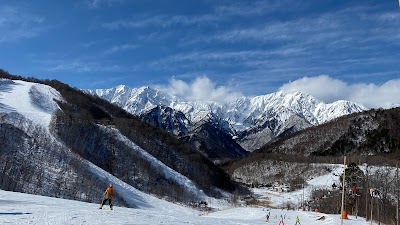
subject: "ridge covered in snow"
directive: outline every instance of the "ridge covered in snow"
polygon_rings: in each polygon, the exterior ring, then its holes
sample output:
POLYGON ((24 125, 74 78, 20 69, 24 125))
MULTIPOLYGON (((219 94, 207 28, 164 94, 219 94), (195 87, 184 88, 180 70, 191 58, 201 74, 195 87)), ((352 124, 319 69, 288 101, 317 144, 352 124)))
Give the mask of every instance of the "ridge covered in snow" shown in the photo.
POLYGON ((229 122, 237 131, 243 131, 253 126, 255 122, 265 117, 280 115, 280 119, 285 120, 293 114, 301 115, 309 122, 313 125, 317 125, 346 114, 363 111, 365 108, 355 103, 343 100, 327 104, 314 98, 310 95, 301 92, 287 93, 280 91, 275 93, 253 97, 242 97, 232 102, 224 103, 209 101, 195 101, 197 102, 186 101, 149 87, 131 88, 121 85, 114 88, 106 89, 88 90, 89 93, 96 95, 109 101, 123 108, 129 112, 137 115, 145 112, 159 105, 167 106, 184 113, 189 120, 193 123, 203 120, 208 117, 213 116, 217 117, 229 122))
MULTIPOLYGON (((189 131, 206 122, 211 122, 218 129, 222 130, 231 136, 242 147, 248 151, 252 151, 262 146, 276 137, 301 130, 308 127, 319 125, 341 116, 366 110, 364 107, 352 102, 342 100, 327 104, 306 93, 296 92, 288 93, 280 91, 270 94, 252 97, 242 97, 230 102, 202 101, 187 101, 149 87, 131 88, 121 85, 114 88, 109 89, 87 90, 88 93, 98 96, 112 103, 121 107, 132 114, 141 116, 147 114, 156 107, 169 107, 176 111, 182 112, 188 121, 184 127, 169 128, 168 129, 176 133, 185 135, 185 130, 189 131)), ((152 115, 156 118, 171 118, 161 112, 160 115, 152 115)), ((165 123, 174 124, 172 120, 165 123)))

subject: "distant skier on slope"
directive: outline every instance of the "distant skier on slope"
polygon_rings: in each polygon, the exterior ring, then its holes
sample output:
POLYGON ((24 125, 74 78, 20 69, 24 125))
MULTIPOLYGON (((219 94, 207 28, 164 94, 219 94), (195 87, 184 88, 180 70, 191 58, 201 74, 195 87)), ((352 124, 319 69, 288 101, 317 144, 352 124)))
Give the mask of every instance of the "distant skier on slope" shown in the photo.
POLYGON ((104 198, 100 206, 100 208, 101 210, 103 206, 107 201, 108 200, 110 207, 111 211, 112 209, 112 198, 114 197, 115 193, 113 189, 113 184, 109 184, 111 185, 105 190, 104 194, 104 198))
POLYGON ((299 219, 298 215, 296 218, 296 222, 295 225, 299 224, 300 225, 301 225, 299 219))
POLYGON ((281 214, 281 219, 278 224, 279 225, 284 225, 284 220, 282 215, 281 214))

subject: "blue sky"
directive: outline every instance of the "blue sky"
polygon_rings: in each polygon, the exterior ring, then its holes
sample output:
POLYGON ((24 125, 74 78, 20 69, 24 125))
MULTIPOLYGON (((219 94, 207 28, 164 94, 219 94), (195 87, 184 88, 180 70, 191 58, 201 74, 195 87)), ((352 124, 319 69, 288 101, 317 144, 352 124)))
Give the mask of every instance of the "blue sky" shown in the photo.
MULTIPOLYGON (((400 104, 399 96, 400 78, 400 10, 397 0, 326 0, 322 1, 278 0, 253 1, 219 0, 62 0, 11 1, 0 0, 0 67, 14 74, 45 79, 57 79, 74 87, 85 89, 108 88, 123 84, 131 87, 156 86, 185 93, 176 89, 183 87, 190 90, 195 87, 203 87, 211 92, 218 91, 229 96, 266 94, 280 90, 292 90, 306 91, 327 102, 343 98, 360 102, 369 107, 378 107, 381 100, 390 98, 384 107, 400 104), (364 102, 370 99, 369 92, 382 97, 372 102, 364 102), (366 92, 363 96, 353 97, 361 94, 354 91, 366 92), (352 93, 342 92, 351 88, 352 93)), ((203 94, 196 98, 208 98, 203 94)))

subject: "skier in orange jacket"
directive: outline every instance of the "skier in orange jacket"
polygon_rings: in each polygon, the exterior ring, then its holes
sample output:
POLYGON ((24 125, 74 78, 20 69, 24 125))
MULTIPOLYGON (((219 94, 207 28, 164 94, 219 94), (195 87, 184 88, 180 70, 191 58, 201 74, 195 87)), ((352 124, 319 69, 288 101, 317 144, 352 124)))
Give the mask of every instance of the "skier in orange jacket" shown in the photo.
POLYGON ((105 190, 104 194, 104 198, 100 206, 100 208, 101 210, 103 206, 107 201, 108 200, 110 207, 111 211, 112 209, 112 198, 114 197, 115 193, 113 189, 113 184, 109 184, 111 185, 105 190))

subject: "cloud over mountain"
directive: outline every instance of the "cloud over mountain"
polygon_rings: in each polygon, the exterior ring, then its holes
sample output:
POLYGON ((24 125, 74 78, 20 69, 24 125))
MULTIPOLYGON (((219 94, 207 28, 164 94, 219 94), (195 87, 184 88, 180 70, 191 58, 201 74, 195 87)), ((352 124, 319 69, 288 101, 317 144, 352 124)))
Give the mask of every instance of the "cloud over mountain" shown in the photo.
POLYGON ((242 93, 236 90, 231 87, 225 86, 218 86, 211 80, 205 76, 195 78, 192 82, 186 82, 182 80, 171 78, 167 86, 160 86, 156 88, 163 91, 164 91, 174 96, 190 101, 206 101, 227 102, 235 100, 243 95, 242 93))
POLYGON ((296 91, 305 92, 327 103, 329 103, 338 100, 349 100, 363 105, 369 108, 390 108, 400 106, 400 79, 389 80, 382 84, 362 83, 363 82, 351 84, 347 83, 338 79, 333 78, 327 75, 319 75, 321 76, 309 77, 305 77, 285 84, 280 87, 280 90, 287 92, 292 92, 296 91))

